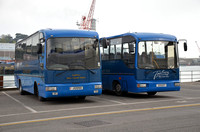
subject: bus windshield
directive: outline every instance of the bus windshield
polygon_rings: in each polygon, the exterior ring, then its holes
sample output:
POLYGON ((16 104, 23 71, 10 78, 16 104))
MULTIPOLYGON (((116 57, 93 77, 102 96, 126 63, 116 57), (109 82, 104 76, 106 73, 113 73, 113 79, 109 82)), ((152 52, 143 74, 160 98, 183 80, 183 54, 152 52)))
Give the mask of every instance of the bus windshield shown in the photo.
POLYGON ((47 69, 52 70, 76 70, 91 69, 95 69, 100 68, 100 59, 99 54, 98 39, 90 38, 51 38, 47 40, 47 63, 46 65, 47 69))
POLYGON ((177 62, 177 53, 176 44, 175 42, 163 41, 140 41, 138 45, 138 68, 143 69, 173 69, 178 67, 177 62))

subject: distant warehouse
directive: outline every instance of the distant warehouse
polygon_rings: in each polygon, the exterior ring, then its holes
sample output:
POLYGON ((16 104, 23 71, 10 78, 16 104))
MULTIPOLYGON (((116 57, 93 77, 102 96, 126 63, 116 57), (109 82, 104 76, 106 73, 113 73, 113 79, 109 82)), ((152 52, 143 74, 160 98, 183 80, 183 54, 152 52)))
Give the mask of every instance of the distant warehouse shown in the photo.
POLYGON ((0 60, 15 60, 15 43, 0 43, 0 60))

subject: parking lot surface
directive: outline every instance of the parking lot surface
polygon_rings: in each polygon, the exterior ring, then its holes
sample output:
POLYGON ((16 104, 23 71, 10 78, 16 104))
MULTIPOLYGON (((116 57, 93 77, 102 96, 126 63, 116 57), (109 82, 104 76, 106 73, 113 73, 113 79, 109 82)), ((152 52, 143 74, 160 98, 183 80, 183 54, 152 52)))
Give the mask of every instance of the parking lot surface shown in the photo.
POLYGON ((129 94, 122 96, 118 96, 107 92, 100 96, 89 96, 84 100, 79 100, 75 98, 69 98, 51 99, 41 103, 34 95, 20 95, 17 90, 7 91, 0 91, 0 132, 33 132, 37 131, 60 132, 74 132, 79 131, 83 132, 94 131, 96 132, 109 131, 117 132, 115 131, 146 132, 164 131, 171 132, 186 132, 190 131, 195 132, 200 132, 200 83, 181 83, 181 91, 177 92, 162 92, 158 93, 154 96, 149 96, 146 94, 129 94))

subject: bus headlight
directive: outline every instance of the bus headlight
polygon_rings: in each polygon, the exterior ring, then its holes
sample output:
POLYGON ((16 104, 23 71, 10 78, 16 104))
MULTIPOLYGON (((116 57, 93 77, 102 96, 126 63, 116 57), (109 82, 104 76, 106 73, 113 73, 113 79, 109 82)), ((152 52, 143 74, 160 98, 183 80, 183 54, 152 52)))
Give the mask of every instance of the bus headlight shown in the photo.
POLYGON ((148 85, 144 84, 137 84, 138 89, 140 87, 144 88, 148 85))
POLYGON ((176 86, 180 86, 180 83, 177 82, 173 84, 176 86))
POLYGON ((57 87, 46 87, 46 91, 57 91, 57 87))
POLYGON ((95 89, 102 89, 102 85, 95 85, 95 89))

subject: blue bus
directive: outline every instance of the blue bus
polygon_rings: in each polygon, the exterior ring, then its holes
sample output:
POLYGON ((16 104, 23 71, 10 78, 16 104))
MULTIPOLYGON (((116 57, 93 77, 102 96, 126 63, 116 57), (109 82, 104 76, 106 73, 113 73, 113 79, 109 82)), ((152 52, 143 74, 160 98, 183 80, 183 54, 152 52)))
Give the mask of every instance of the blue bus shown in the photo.
POLYGON ((15 57, 16 61, 15 66, 15 83, 19 90, 21 94, 28 92, 36 95, 41 102, 47 98, 54 98, 72 96, 77 97, 84 100, 86 96, 100 95, 102 93, 101 70, 100 60, 99 41, 99 37, 98 33, 93 31, 75 30, 60 30, 44 29, 36 32, 25 39, 20 41, 16 43, 15 57))
MULTIPOLYGON (((149 95, 154 95, 158 92, 171 91, 180 91, 179 71, 178 46, 178 42, 176 37, 171 35, 156 33, 126 33, 124 34, 109 37, 101 38, 101 45, 102 71, 102 80, 103 90, 107 90, 114 91, 118 95, 129 92, 130 93, 141 93, 145 92, 149 95)), ((187 44, 185 41, 184 45, 184 49, 187 50, 187 44)))

